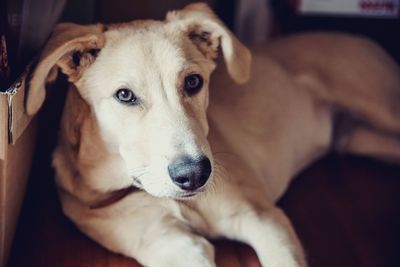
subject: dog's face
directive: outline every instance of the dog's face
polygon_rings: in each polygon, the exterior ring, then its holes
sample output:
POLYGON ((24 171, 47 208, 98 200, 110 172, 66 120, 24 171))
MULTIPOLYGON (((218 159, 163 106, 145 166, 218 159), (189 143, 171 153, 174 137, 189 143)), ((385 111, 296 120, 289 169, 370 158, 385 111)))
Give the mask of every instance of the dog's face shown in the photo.
POLYGON ((166 24, 154 22, 147 24, 145 31, 126 28, 111 30, 105 33, 106 42, 91 67, 86 70, 76 84, 82 96, 91 107, 97 119, 101 133, 110 150, 120 155, 130 177, 136 185, 156 196, 181 197, 193 194, 201 190, 210 176, 212 157, 207 140, 208 126, 206 118, 206 111, 208 103, 208 85, 211 72, 215 65, 214 61, 205 58, 189 39, 166 24))
MULTIPOLYGON (((111 27, 93 35, 80 36, 74 48, 70 48, 57 59, 56 63, 75 85, 84 101, 89 105, 101 136, 110 154, 122 159, 122 172, 127 184, 133 184, 145 190, 153 196, 179 198, 191 196, 205 189, 207 182, 212 176, 212 154, 207 139, 208 125, 206 116, 210 76, 215 67, 215 60, 221 44, 229 74, 239 82, 247 79, 248 71, 240 68, 248 68, 250 57, 248 51, 238 42, 205 5, 197 4, 188 7, 181 11, 170 13, 165 22, 147 21, 137 22, 111 27), (232 64, 246 64, 237 67, 232 64)), ((31 91, 35 89, 35 75, 32 81, 31 91)), ((28 112, 30 107, 31 95, 28 99, 28 112)), ((51 69, 47 66, 47 73, 51 69)), ((76 42, 76 37, 71 40, 76 42)))

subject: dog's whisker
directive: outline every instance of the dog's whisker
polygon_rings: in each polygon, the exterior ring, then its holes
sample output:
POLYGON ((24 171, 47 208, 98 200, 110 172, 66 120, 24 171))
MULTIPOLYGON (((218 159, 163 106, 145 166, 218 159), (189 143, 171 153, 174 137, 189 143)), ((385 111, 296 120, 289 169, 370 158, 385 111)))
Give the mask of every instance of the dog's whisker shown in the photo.
POLYGON ((226 151, 216 151, 218 152, 213 152, 212 154, 213 156, 226 155, 235 157, 239 157, 238 155, 232 152, 226 151))
POLYGON ((212 153, 213 155, 220 154, 234 154, 232 152, 224 151, 217 151, 212 153))
POLYGON ((147 172, 148 172, 149 168, 150 167, 145 166, 143 167, 138 167, 131 170, 130 173, 133 176, 139 176, 147 172))
POLYGON ((131 172, 139 171, 148 169, 150 167, 146 166, 140 166, 142 167, 137 167, 131 170, 131 172))

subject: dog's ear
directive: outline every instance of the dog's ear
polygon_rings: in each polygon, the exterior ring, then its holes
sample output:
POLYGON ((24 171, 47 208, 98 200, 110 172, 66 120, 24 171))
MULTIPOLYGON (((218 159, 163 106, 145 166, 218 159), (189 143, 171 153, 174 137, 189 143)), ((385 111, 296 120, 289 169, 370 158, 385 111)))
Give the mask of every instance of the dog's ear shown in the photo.
POLYGON ((81 76, 84 70, 93 63, 98 53, 104 44, 104 26, 100 24, 94 25, 83 26, 70 23, 64 23, 56 26, 40 57, 37 65, 33 72, 29 86, 29 90, 26 105, 26 110, 29 115, 33 115, 39 110, 45 99, 45 83, 55 79, 59 69, 68 76, 69 82, 76 82, 81 76))
POLYGON ((251 56, 250 52, 217 17, 209 7, 203 3, 195 3, 187 6, 181 10, 168 12, 166 20, 169 22, 178 22, 178 24, 192 41, 196 45, 203 55, 209 59, 216 59, 219 45, 221 47, 228 72, 232 79, 238 83, 245 83, 249 78, 250 74, 251 56))

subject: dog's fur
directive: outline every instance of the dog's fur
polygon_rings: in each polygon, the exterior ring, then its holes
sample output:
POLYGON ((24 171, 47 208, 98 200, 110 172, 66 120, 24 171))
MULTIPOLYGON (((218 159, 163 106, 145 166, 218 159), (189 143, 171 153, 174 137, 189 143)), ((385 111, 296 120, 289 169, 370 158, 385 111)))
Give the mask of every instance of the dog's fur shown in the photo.
POLYGON ((85 233, 110 250, 135 258, 147 267, 172 267, 185 266, 198 267, 215 266, 213 247, 206 238, 226 237, 250 244, 255 250, 263 266, 273 267, 306 266, 306 261, 299 241, 287 217, 275 204, 295 174, 314 160, 332 149, 400 162, 400 70, 377 45, 361 38, 338 34, 304 34, 285 38, 252 49, 253 63, 249 51, 229 31, 205 4, 192 4, 181 10, 168 13, 166 21, 135 21, 128 24, 83 26, 64 24, 58 26, 45 49, 32 77, 27 103, 27 113, 35 114, 45 99, 45 83, 54 78, 58 68, 67 75, 71 84, 62 120, 59 142, 54 155, 57 182, 64 212, 85 233), (172 183, 167 171, 169 161, 182 154, 205 155, 211 159, 213 170, 208 182, 192 197, 172 183), (196 95, 189 97, 182 92, 182 81, 187 73, 200 73, 205 79, 204 88, 196 95), (142 101, 139 106, 125 106, 115 100, 113 94, 121 87, 131 88, 142 101), (133 185, 141 190, 116 198, 111 203, 92 208, 133 185), (209 80, 216 65, 219 47, 225 60, 209 80))

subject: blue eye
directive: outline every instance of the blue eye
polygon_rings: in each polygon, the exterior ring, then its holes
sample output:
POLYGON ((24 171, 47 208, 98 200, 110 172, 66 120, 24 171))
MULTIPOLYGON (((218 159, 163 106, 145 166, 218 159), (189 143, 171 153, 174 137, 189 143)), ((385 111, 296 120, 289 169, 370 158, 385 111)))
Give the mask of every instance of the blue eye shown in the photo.
POLYGON ((203 85, 203 79, 201 75, 197 74, 191 74, 185 77, 184 85, 184 89, 186 93, 190 96, 197 94, 201 89, 203 85))
POLYGON ((135 105, 139 104, 139 100, 133 92, 132 90, 126 88, 122 88, 122 89, 117 90, 114 96, 120 103, 128 105, 135 105))

